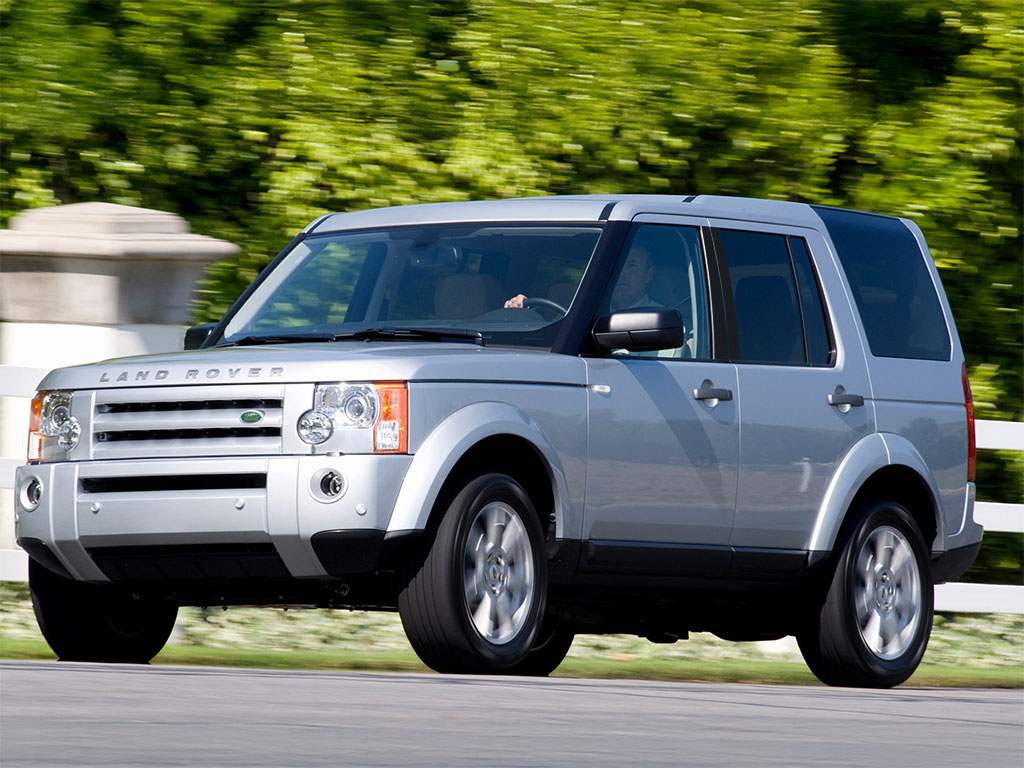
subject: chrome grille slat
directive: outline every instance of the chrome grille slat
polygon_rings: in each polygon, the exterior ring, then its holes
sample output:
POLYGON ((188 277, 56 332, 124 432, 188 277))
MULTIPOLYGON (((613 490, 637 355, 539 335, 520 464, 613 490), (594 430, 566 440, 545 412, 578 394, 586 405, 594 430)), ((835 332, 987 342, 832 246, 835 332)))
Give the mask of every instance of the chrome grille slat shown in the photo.
POLYGON ((280 454, 281 441, 279 437, 252 439, 225 438, 205 441, 187 440, 121 441, 95 444, 93 458, 99 460, 119 459, 193 457, 200 456, 208 457, 219 456, 266 455, 280 454))
POLYGON ((182 411, 244 409, 277 409, 281 407, 281 400, 249 398, 251 399, 228 399, 219 401, 206 399, 169 401, 165 402, 142 402, 102 403, 97 406, 97 413, 104 414, 137 413, 171 411, 182 411))

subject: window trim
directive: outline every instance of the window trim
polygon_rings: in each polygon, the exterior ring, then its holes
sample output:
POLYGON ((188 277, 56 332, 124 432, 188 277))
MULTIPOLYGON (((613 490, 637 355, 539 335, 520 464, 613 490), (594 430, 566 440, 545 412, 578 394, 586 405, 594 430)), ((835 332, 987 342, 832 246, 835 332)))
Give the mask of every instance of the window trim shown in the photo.
POLYGON ((786 242, 789 253, 797 288, 797 296, 804 328, 805 351, 808 367, 825 368, 835 367, 837 356, 837 346, 829 311, 816 261, 805 236, 793 235, 786 235, 786 242), (810 361, 810 351, 802 297, 800 295, 800 281, 796 270, 791 243, 791 239, 798 239, 803 242, 807 255, 815 290, 822 312, 828 348, 828 358, 825 364, 815 364, 810 361))

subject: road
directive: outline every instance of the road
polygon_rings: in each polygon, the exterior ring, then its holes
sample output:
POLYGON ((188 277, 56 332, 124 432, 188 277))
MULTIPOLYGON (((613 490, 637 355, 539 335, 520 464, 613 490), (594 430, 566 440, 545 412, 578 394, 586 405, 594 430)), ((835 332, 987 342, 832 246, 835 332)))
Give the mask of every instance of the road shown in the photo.
POLYGON ((872 766, 897 768, 983 765, 1019 768, 1024 764, 1024 695, 1021 691, 897 689, 886 691, 747 685, 250 670, 214 668, 7 662, 0 664, 0 763, 6 768, 29 766, 402 766, 588 766, 872 766))

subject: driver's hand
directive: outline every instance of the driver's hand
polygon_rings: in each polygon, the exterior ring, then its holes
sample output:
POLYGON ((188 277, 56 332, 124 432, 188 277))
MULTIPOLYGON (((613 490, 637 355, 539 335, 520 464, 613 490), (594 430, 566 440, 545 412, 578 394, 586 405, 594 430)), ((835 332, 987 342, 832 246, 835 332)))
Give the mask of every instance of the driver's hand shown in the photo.
POLYGON ((523 294, 519 294, 505 301, 504 308, 523 308, 525 299, 528 298, 523 294))

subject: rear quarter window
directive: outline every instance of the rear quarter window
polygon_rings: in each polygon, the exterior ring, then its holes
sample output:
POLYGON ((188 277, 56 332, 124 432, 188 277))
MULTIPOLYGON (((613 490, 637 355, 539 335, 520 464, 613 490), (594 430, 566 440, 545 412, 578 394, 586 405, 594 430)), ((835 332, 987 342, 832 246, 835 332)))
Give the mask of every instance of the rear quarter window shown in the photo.
POLYGON ((951 359, 951 340, 940 302, 923 254, 911 231, 897 218, 815 206, 815 210, 826 225, 851 288, 865 331, 870 350, 874 356, 883 357, 947 361, 951 359))

